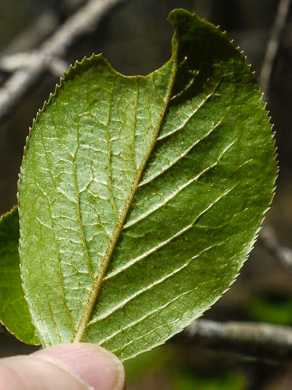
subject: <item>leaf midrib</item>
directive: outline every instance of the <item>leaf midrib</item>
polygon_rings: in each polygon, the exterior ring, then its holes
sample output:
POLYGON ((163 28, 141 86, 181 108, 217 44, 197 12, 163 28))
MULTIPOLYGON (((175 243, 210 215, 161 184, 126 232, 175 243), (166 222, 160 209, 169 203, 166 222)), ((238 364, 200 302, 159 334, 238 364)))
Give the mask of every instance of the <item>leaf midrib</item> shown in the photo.
MULTIPOLYGON (((157 127, 154 132, 152 140, 149 146, 148 152, 145 155, 138 170, 128 197, 125 203, 123 210, 118 219, 105 255, 99 268, 98 274, 94 280, 93 285, 86 304, 80 321, 73 339, 73 343, 81 342, 85 333, 93 310, 97 300, 100 289, 114 250, 117 242, 123 229, 124 223, 139 185, 142 176, 155 144, 163 122, 171 95, 172 89, 177 72, 177 67, 176 52, 171 60, 174 63, 172 73, 171 79, 169 83, 167 96, 157 127)), ((169 62, 164 67, 166 68, 169 62)))

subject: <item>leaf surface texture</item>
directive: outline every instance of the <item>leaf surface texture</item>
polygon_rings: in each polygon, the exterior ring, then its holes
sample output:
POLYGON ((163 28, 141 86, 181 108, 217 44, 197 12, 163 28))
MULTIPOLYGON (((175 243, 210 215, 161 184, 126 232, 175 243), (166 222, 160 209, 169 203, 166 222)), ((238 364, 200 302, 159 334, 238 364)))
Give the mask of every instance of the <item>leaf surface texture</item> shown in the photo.
POLYGON ((160 344, 183 328, 209 308, 233 282, 252 247, 266 211, 271 202, 276 172, 274 144, 270 125, 254 78, 242 55, 216 27, 182 10, 175 10, 168 16, 175 29, 172 58, 160 69, 147 76, 125 77, 114 71, 102 56, 94 56, 76 64, 67 74, 34 123, 26 148, 19 184, 19 199, 21 230, 20 250, 22 275, 26 297, 42 344, 47 346, 62 342, 80 341, 98 343, 125 360, 160 344))

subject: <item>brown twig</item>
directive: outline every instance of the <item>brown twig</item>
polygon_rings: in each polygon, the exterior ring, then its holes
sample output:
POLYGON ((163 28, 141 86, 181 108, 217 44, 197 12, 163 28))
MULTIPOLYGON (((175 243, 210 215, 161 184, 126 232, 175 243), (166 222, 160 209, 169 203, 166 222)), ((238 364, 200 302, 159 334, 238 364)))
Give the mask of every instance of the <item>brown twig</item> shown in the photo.
POLYGON ((223 323, 207 320, 197 320, 188 327, 179 335, 171 340, 190 344, 203 345, 211 348, 215 350, 227 351, 255 358, 274 361, 292 361, 292 329, 287 327, 263 323, 241 322, 229 322, 223 323))

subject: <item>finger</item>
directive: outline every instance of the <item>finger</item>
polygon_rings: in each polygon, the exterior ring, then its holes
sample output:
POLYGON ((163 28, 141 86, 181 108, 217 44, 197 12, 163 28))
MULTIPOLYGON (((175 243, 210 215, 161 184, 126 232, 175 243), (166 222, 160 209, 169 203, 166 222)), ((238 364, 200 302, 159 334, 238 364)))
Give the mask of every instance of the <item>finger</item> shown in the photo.
POLYGON ((28 356, 19 356, 0 360, 0 390, 77 390, 120 390, 124 389, 125 383, 124 370, 122 364, 117 357, 104 349, 100 347, 89 344, 63 344, 42 350, 28 356))

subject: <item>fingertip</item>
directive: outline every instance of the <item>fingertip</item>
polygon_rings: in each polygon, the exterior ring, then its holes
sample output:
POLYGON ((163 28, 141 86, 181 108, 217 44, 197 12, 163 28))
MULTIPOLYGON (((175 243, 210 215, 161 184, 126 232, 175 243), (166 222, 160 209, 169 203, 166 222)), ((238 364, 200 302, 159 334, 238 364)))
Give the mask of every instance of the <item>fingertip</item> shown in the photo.
POLYGON ((46 360, 59 366, 73 374, 89 385, 95 390, 125 390, 125 375, 124 368, 120 360, 115 355, 101 347, 92 344, 82 343, 76 343, 74 344, 62 344, 38 351, 31 355, 40 359, 46 360))

